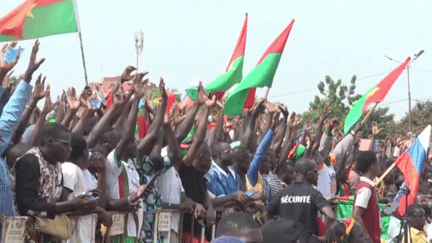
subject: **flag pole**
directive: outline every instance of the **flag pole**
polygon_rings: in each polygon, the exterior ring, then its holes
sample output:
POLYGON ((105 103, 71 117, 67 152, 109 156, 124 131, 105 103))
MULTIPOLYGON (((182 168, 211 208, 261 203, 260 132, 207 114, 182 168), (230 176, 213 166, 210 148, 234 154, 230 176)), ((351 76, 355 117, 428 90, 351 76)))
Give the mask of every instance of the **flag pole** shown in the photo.
POLYGON ((74 1, 75 11, 76 23, 77 21, 78 34, 80 42, 80 46, 82 59, 84 72, 85 81, 85 85, 88 86, 88 79, 86 66, 85 59, 83 44, 81 30, 79 18, 78 11, 77 1, 76 0, 72 0, 74 1))
POLYGON ((396 165, 396 164, 394 161, 393 164, 380 176, 382 177, 380 177, 374 182, 376 186, 377 185, 391 172, 391 171, 396 165))
POLYGON ((267 87, 266 93, 265 94, 264 99, 267 100, 270 89, 270 87, 267 87))
POLYGON ((374 107, 370 110, 369 111, 368 113, 364 118, 361 123, 362 124, 364 124, 366 121, 371 115, 375 109, 377 107, 378 103, 375 103, 374 107))

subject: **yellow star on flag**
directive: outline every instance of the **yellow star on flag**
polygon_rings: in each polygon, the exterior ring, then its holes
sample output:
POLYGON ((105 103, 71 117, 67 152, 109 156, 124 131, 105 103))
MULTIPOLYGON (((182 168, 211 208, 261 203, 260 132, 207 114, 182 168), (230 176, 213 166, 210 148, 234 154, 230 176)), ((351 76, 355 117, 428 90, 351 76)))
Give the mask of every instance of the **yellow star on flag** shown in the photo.
POLYGON ((38 4, 34 3, 29 7, 27 14, 26 12, 26 16, 33 18, 34 18, 34 16, 32 12, 31 12, 37 5, 38 4))

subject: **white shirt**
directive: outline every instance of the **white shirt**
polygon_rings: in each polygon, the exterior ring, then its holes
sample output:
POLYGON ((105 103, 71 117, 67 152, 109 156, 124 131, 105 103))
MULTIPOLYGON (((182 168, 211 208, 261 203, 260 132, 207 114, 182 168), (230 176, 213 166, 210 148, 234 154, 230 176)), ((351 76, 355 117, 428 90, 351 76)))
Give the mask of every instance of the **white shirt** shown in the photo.
POLYGON ((88 191, 88 190, 84 176, 83 172, 80 167, 70 162, 63 162, 62 165, 63 182, 63 186, 73 191, 74 192, 69 195, 69 200, 73 198, 74 196, 85 192, 88 191))
MULTIPOLYGON (((368 207, 368 204, 372 194, 372 191, 368 188, 363 187, 357 191, 357 195, 356 199, 355 206, 361 207, 365 209, 368 207)), ((363 176, 361 176, 360 179, 360 181, 362 181, 366 182, 372 186, 373 187, 376 185, 370 179, 363 176)))
POLYGON ((98 180, 92 175, 88 169, 85 169, 83 172, 84 177, 86 182, 87 188, 90 190, 96 189, 97 188, 98 180))
MULTIPOLYGON (((76 195, 83 193, 89 190, 88 189, 84 176, 83 172, 80 167, 72 163, 68 162, 62 163, 63 185, 73 191, 68 198, 70 200, 76 195)), ((86 215, 79 217, 79 219, 73 222, 75 227, 71 227, 72 231, 72 238, 66 241, 68 243, 77 243, 89 241, 89 239, 94 238, 95 227, 91 226, 96 226, 97 216, 93 215, 86 215)))
MULTIPOLYGON (((115 153, 115 149, 107 156, 106 163, 106 171, 107 191, 109 196, 114 199, 120 199, 119 181, 122 175, 123 170, 125 171, 128 179, 129 194, 123 196, 125 197, 137 191, 140 185, 139 182, 139 176, 134 165, 132 161, 130 160, 126 163, 122 161, 118 161, 115 153)), ((137 237, 137 231, 139 234, 140 230, 136 231, 136 224, 134 219, 133 214, 129 213, 128 216, 127 228, 128 236, 133 237, 137 237)), ((143 210, 143 203, 141 200, 141 205, 140 209, 136 212, 139 220, 138 225, 141 226, 142 224, 144 211, 143 210)))
POLYGON ((337 184, 336 177, 336 173, 333 167, 331 166, 329 167, 325 164, 323 164, 323 168, 319 171, 318 170, 318 175, 317 190, 321 192, 322 195, 326 198, 334 197, 336 194, 336 188, 337 184))
MULTIPOLYGON (((169 169, 157 179, 155 185, 159 192, 163 203, 180 204, 181 202, 181 194, 185 191, 182 185, 182 183, 177 171, 174 167, 172 167, 169 169)), ((179 233, 180 213, 173 213, 172 216, 171 227, 175 232, 179 233)))

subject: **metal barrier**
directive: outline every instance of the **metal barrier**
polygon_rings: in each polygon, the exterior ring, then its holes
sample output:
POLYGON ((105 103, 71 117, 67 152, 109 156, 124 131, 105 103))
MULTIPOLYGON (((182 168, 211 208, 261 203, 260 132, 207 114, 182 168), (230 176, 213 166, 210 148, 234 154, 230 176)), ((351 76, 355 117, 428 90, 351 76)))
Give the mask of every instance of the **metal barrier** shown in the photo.
MULTIPOLYGON (((156 242, 160 234, 166 234, 168 239, 170 239, 174 213, 179 214, 179 221, 178 242, 183 242, 184 240, 183 224, 185 215, 181 210, 171 210, 163 209, 155 212, 155 219, 153 233, 153 242, 156 242)), ((1 242, 14 243, 22 243, 25 241, 26 223, 29 217, 19 217, 5 217, 5 221, 2 228, 1 242)), ((90 237, 86 239, 86 242, 92 243, 96 243, 96 230, 98 216, 95 213, 90 215, 78 216, 70 216, 71 233, 73 238, 75 233, 80 230, 80 227, 86 227, 91 228, 90 237), (88 222, 85 224, 81 223, 84 221, 88 222), (91 225, 87 225, 89 221, 91 225)), ((106 231, 104 235, 104 242, 109 242, 111 236, 121 235, 122 243, 127 231, 126 214, 128 213, 116 212, 112 216, 113 224, 106 231)), ((195 226, 195 221, 192 214, 191 223, 191 230, 189 240, 187 243, 192 243, 194 238, 194 228, 201 226, 200 242, 204 243, 206 230, 204 226, 199 224, 195 226)), ((233 209, 227 208, 217 208, 215 211, 215 219, 217 214, 222 218, 233 211, 233 209)), ((211 241, 215 238, 216 223, 212 226, 211 233, 211 241)), ((79 242, 81 240, 72 238, 75 242, 79 242)))
MULTIPOLYGON (((155 220, 153 232, 153 242, 156 243, 160 234, 166 234, 169 241, 171 239, 172 219, 173 213, 177 213, 180 214, 178 237, 178 242, 184 242, 184 221, 185 213, 179 210, 167 209, 163 209, 155 212, 155 220)), ((188 243, 193 243, 194 235, 194 230, 196 226, 195 221, 192 213, 191 224, 191 232, 186 232, 190 235, 188 243)), ((205 226, 199 224, 201 227, 200 243, 205 243, 205 226)), ((211 240, 214 240, 215 234, 216 224, 212 226, 211 236, 211 240)))

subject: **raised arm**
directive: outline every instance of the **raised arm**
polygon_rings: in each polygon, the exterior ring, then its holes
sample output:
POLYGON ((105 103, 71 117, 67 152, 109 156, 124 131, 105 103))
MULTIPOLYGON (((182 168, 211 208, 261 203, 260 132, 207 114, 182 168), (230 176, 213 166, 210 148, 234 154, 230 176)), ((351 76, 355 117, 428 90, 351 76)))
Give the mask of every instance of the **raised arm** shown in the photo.
POLYGON ((372 129, 371 127, 372 133, 372 137, 371 142, 369 147, 369 151, 374 151, 374 144, 377 136, 379 135, 383 128, 379 129, 376 121, 372 121, 372 129))
POLYGON ((17 126, 15 126, 13 133, 12 139, 11 139, 14 144, 18 144, 25 130, 31 116, 33 112, 34 108, 36 108, 38 101, 45 97, 46 93, 45 92, 45 77, 42 82, 41 79, 41 75, 39 75, 35 84, 34 88, 33 95, 30 100, 30 102, 26 105, 25 109, 17 126))
POLYGON ((118 158, 123 158, 124 152, 129 142, 134 139, 134 135, 137 117, 138 111, 138 106, 140 99, 144 96, 145 92, 145 87, 148 80, 142 81, 142 79, 146 73, 141 73, 136 76, 134 80, 133 87, 135 94, 131 101, 131 106, 128 117, 125 124, 123 124, 125 128, 123 135, 120 141, 117 145, 115 149, 116 155, 117 153, 118 158))
POLYGON ((0 133, 1 135, 0 154, 4 152, 7 147, 12 136, 12 131, 18 120, 21 116, 25 106, 28 101, 30 97, 32 87, 29 84, 32 78, 33 74, 45 60, 44 58, 39 61, 36 61, 36 58, 39 47, 39 42, 40 41, 36 40, 34 45, 32 51, 28 67, 23 76, 23 80, 19 83, 14 93, 4 108, 3 112, 0 118, 0 133))
POLYGON ((74 87, 69 87, 66 93, 67 101, 69 108, 67 111, 65 116, 61 122, 61 124, 66 126, 68 128, 71 122, 78 110, 80 106, 80 102, 78 98, 76 96, 76 91, 74 87))
POLYGON ((39 136, 40 131, 46 120, 46 118, 47 114, 53 110, 54 110, 55 106, 56 105, 52 103, 50 95, 50 87, 48 83, 45 93, 46 93, 44 106, 35 125, 33 132, 30 138, 30 143, 33 147, 38 145, 38 141, 37 139, 39 136))
POLYGON ((193 106, 188 112, 185 118, 179 125, 177 128, 176 134, 177 142, 180 143, 183 141, 191 130, 195 120, 196 115, 199 111, 199 107, 204 104, 207 99, 201 81, 199 84, 197 98, 193 106))
POLYGON ((267 133, 261 142, 257 149, 250 166, 247 172, 248 179, 252 186, 255 186, 258 180, 258 173, 264 160, 273 138, 274 134, 274 128, 271 128, 267 133))
POLYGON ((18 54, 15 61, 10 62, 6 62, 5 63, 4 58, 8 49, 17 45, 17 43, 16 41, 8 44, 5 44, 2 48, 0 52, 0 81, 3 81, 7 75, 16 65, 19 59, 20 55, 21 54, 18 54))
POLYGON ((150 153, 151 149, 155 143, 157 139, 164 121, 164 116, 167 104, 167 94, 165 88, 165 84, 163 79, 161 76, 159 87, 161 91, 162 99, 161 103, 158 108, 157 106, 156 113, 156 114, 149 128, 149 130, 147 134, 142 141, 138 144, 137 149, 139 152, 140 159, 141 158, 145 155, 151 154, 150 153))
POLYGON ((265 100, 262 100, 259 104, 255 111, 254 111, 252 116, 248 124, 247 125, 246 130, 242 138, 241 143, 244 147, 248 148, 248 150, 251 150, 252 140, 254 136, 255 131, 256 121, 260 114, 264 111, 265 107, 264 102, 265 104, 265 100))
MULTIPOLYGON (((222 139, 224 123, 224 116, 223 109, 221 109, 219 115, 217 119, 216 127, 213 130, 213 132, 210 145, 214 142, 219 141, 223 140, 222 139)), ((207 119, 208 115, 206 118, 207 119)))
POLYGON ((273 140, 271 145, 271 149, 275 152, 276 157, 279 156, 281 149, 282 144, 284 136, 284 135, 286 132, 288 116, 289 114, 286 106, 285 105, 281 105, 280 104, 279 109, 283 115, 283 118, 281 124, 278 129, 276 134, 273 140))
POLYGON ((286 160, 290 150, 293 148, 295 141, 297 138, 297 134, 296 132, 298 128, 299 122, 299 121, 296 116, 295 112, 293 112, 290 117, 290 128, 285 138, 285 140, 281 153, 279 157, 278 168, 282 167, 281 166, 286 160))
POLYGON ((83 135, 87 127, 88 122, 91 117, 93 117, 94 114, 96 110, 91 104, 89 100, 88 101, 88 96, 85 94, 80 96, 80 102, 81 104, 85 109, 79 120, 72 130, 72 133, 77 133, 83 135))
POLYGON ((323 127, 325 122, 328 117, 329 114, 328 109, 329 108, 325 107, 320 117, 320 120, 317 128, 316 129, 316 133, 313 139, 310 139, 311 142, 307 149, 305 153, 305 157, 309 158, 313 158, 320 145, 321 138, 323 133, 323 127))
POLYGON ((87 139, 88 148, 90 149, 95 147, 99 141, 103 136, 111 120, 118 110, 122 109, 122 108, 125 102, 120 94, 115 94, 113 103, 109 109, 102 117, 92 130, 87 139))
POLYGON ((190 166, 192 166, 192 162, 193 162, 196 156, 196 155, 204 141, 206 135, 208 119, 207 118, 209 114, 210 108, 214 105, 215 101, 215 96, 213 96, 213 98, 210 102, 206 102, 206 104, 199 117, 198 125, 197 130, 195 134, 193 142, 187 154, 183 160, 184 164, 189 167, 190 166))

